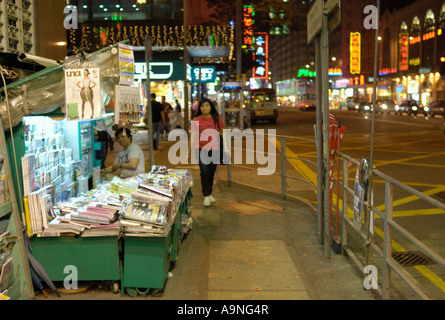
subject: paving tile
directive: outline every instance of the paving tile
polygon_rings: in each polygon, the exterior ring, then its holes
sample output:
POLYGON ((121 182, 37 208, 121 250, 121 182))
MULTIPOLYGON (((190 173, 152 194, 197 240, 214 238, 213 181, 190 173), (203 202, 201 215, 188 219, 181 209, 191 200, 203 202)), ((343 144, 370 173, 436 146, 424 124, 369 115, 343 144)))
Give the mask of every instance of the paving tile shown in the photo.
POLYGON ((211 260, 209 267, 208 290, 229 290, 233 291, 246 290, 257 290, 266 291, 273 290, 277 291, 290 290, 304 290, 305 288, 301 278, 297 276, 297 272, 292 262, 264 262, 255 264, 245 263, 221 262, 212 262, 211 260))
POLYGON ((303 290, 304 291, 208 291, 208 299, 211 300, 311 300, 307 292, 303 290))

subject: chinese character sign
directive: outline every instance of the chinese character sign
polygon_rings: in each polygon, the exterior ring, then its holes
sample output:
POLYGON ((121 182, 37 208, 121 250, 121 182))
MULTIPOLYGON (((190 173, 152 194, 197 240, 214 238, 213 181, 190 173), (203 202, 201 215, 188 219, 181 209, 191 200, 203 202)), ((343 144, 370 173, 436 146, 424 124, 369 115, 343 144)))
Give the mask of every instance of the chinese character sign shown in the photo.
POLYGON ((268 75, 268 33, 256 33, 256 38, 253 57, 254 63, 253 74, 253 78, 267 79, 268 75))
POLYGON ((247 5, 243 7, 243 24, 244 28, 243 35, 243 47, 246 52, 250 50, 249 49, 253 47, 254 41, 254 32, 253 30, 255 22, 254 18, 255 14, 255 12, 254 7, 250 5, 247 5))
POLYGON ((401 33, 399 36, 399 71, 407 71, 408 69, 408 44, 409 38, 407 33, 401 33))
POLYGON ((361 36, 359 32, 356 32, 352 33, 351 31, 350 36, 350 73, 353 74, 360 74, 361 70, 361 36))
POLYGON ((216 78, 216 67, 212 66, 207 66, 205 67, 193 67, 192 72, 192 82, 197 84, 200 80, 201 83, 208 83, 215 82, 216 78))

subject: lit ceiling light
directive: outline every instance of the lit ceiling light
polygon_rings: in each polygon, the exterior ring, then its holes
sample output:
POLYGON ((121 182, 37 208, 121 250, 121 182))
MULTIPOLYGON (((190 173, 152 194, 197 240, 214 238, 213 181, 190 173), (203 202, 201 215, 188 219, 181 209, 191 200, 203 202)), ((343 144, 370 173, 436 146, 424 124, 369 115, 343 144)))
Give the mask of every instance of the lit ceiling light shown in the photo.
POLYGON ((106 12, 109 10, 106 8, 102 9, 106 12))
POLYGON ((58 42, 55 44, 58 46, 65 46, 66 44, 66 42, 62 41, 58 42))

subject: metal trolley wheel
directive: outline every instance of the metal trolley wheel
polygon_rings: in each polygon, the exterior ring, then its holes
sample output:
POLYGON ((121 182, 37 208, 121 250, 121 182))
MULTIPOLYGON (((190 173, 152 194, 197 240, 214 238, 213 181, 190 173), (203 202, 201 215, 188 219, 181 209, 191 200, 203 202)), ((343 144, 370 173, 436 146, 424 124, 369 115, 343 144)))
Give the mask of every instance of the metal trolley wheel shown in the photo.
POLYGON ((110 288, 111 286, 111 291, 113 294, 117 294, 118 293, 120 288, 119 283, 120 282, 115 281, 114 282, 113 281, 111 285, 110 288))
POLYGON ((138 294, 135 288, 132 288, 129 287, 125 288, 125 289, 127 293, 130 297, 136 297, 138 294))

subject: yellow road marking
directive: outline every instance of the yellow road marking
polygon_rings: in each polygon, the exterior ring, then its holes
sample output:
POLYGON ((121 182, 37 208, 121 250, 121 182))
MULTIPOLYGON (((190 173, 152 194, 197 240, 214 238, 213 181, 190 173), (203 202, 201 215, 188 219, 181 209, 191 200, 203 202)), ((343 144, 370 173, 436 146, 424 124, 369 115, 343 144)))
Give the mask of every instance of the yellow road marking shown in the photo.
MULTIPOLYGON (((414 268, 422 275, 432 283, 435 285, 444 292, 445 292, 445 282, 438 276, 428 268, 425 266, 415 266, 414 268)), ((392 246, 395 251, 400 252, 406 252, 406 249, 399 244, 397 243, 393 240, 392 242, 392 246)), ((378 234, 383 240, 384 236, 384 232, 380 229, 374 226, 374 230, 376 234, 378 234)))
MULTIPOLYGON (((295 169, 303 175, 307 179, 315 185, 317 185, 317 173, 313 171, 300 160, 294 159, 290 159, 288 160, 295 169)), ((415 266, 414 268, 424 277, 445 293, 445 282, 438 276, 428 268, 424 266, 415 266)), ((415 210, 394 212, 394 217, 400 217, 404 214, 408 216, 434 214, 441 214, 445 213, 439 209, 432 209, 430 210, 415 210)), ((392 203, 394 207, 408 203, 420 199, 415 195, 396 200, 392 203)), ((438 185, 438 186, 429 190, 422 192, 427 195, 432 195, 444 191, 445 187, 444 185, 438 185)), ((396 241, 392 240, 392 247, 399 252, 405 252, 406 250, 399 244, 396 241)), ((384 237, 384 232, 374 225, 374 232, 383 239, 384 237)), ((286 155, 296 158, 299 156, 286 147, 286 155)), ((405 161, 424 158, 432 155, 427 156, 423 155, 409 158, 405 161)), ((353 210, 348 207, 347 214, 352 220, 353 210)), ((277 141, 277 149, 281 152, 281 144, 277 141)), ((385 205, 377 207, 380 211, 384 210, 385 205)), ((336 195, 334 192, 333 197, 333 203, 336 203, 336 195)), ((343 207, 342 200, 339 198, 339 207, 343 207)), ((383 161, 383 165, 395 162, 383 161)), ((436 155, 442 155, 445 153, 433 154, 436 155)), ((396 162, 402 161, 401 159, 396 162)))

